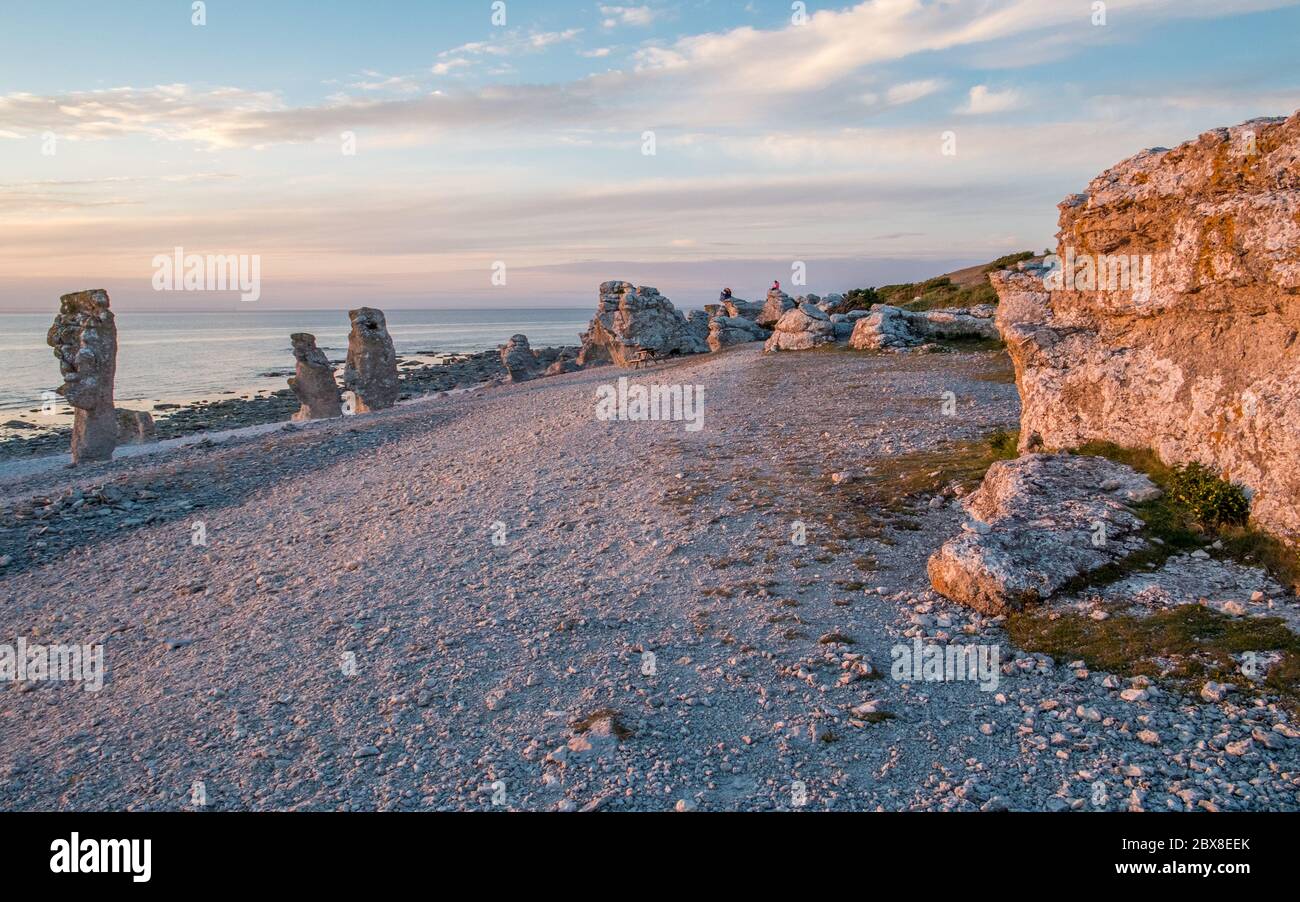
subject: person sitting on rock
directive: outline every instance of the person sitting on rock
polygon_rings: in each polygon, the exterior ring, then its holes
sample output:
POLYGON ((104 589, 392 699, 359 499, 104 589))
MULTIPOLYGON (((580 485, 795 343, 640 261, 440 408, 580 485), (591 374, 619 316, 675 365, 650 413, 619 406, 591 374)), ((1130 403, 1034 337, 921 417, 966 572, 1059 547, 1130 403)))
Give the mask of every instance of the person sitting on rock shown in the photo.
POLYGON ((729 288, 724 288, 720 294, 719 301, 720 303, 724 303, 732 299, 732 290, 729 288))
POLYGON ((778 280, 774 280, 773 287, 769 290, 776 291, 780 291, 780 284, 778 280))

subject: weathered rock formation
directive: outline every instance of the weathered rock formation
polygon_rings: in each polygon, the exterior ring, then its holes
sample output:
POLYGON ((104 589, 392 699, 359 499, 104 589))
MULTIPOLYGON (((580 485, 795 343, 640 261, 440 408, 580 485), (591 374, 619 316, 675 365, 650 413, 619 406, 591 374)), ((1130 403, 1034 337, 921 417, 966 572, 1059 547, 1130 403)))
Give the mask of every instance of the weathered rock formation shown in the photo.
POLYGON ((697 323, 693 328, 671 302, 653 287, 637 286, 621 281, 610 281, 601 284, 597 311, 582 339, 583 345, 578 361, 580 367, 595 363, 611 362, 619 366, 629 366, 639 349, 649 350, 657 357, 708 352, 705 334, 697 323))
POLYGON ((363 307, 348 312, 352 323, 344 374, 344 387, 354 393, 356 414, 393 407, 397 400, 400 388, 394 346, 386 327, 386 321, 383 312, 373 308, 363 307))
POLYGON ((577 371, 579 367, 574 357, 567 356, 559 356, 547 368, 545 372, 546 376, 560 375, 571 372, 577 371))
POLYGON ((119 408, 116 411, 117 427, 117 442, 119 446, 144 444, 156 441, 156 425, 151 414, 145 411, 141 411, 119 408))
POLYGON ((1169 464, 1198 460, 1251 491, 1256 522, 1295 543, 1300 537, 1300 115, 1284 120, 1258 120, 1209 132, 1174 149, 1147 150, 1117 165, 1060 205, 1059 263, 1054 272, 1032 267, 992 274, 1000 299, 998 322, 1014 364, 1023 408, 1022 443, 1051 450, 1075 447, 1094 439, 1150 448, 1169 464))
POLYGON ((948 541, 929 560, 928 573, 935 590, 953 600, 994 616, 1049 598, 1070 581, 1148 547, 1140 533, 1144 525, 1132 506, 1160 493, 1146 476, 1105 458, 1068 455, 1027 454, 1015 460, 994 463, 980 487, 963 502, 970 519, 961 535, 948 541))
POLYGON ((809 304, 805 304, 787 311, 776 324, 775 330, 764 346, 764 352, 791 351, 806 350, 835 341, 835 329, 828 316, 818 308, 809 304))
POLYGON ((60 298, 60 310, 47 334, 47 341, 59 359, 64 382, 57 390, 76 411, 70 448, 73 462, 111 460, 118 436, 118 423, 113 399, 117 345, 116 327, 107 292, 103 290, 90 290, 65 295, 60 298))
POLYGON ((506 370, 508 381, 519 382, 533 380, 543 373, 535 352, 531 348, 526 335, 516 334, 511 337, 506 344, 500 347, 501 361, 506 370))
POLYGON ((776 288, 769 290, 761 312, 756 319, 758 325, 768 328, 774 328, 783 315, 796 306, 796 302, 782 291, 776 288))
POLYGON ((928 311, 909 311, 889 305, 876 304, 865 317, 857 318, 850 337, 850 346, 858 350, 904 350, 939 340, 968 339, 997 339, 999 335, 994 317, 996 308, 990 305, 982 305, 967 309, 940 309, 928 311))
POLYGON ((738 316, 715 316, 710 322, 707 342, 710 349, 715 352, 732 345, 765 340, 773 333, 759 326, 750 318, 738 316))
POLYGON ((723 303, 726 315, 733 318, 744 318, 755 322, 764 310, 764 304, 748 301, 733 297, 723 303))
POLYGON ((334 366, 317 346, 315 336, 308 333, 295 333, 290 336, 296 364, 295 375, 288 379, 289 386, 300 402, 300 409, 291 417, 295 421, 301 421, 342 416, 340 393, 335 377, 334 366))

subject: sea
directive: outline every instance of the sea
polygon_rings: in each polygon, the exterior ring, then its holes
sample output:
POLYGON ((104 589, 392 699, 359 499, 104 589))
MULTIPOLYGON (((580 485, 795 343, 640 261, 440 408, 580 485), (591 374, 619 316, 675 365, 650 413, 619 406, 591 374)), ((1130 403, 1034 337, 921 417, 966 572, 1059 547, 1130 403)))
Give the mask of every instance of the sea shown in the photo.
MULTIPOLYGON (((294 367, 289 334, 309 331, 329 358, 340 363, 345 358, 350 324, 345 310, 304 310, 207 313, 116 313, 119 346, 115 390, 118 402, 142 401, 184 403, 198 399, 282 389, 294 367)), ((588 308, 391 310, 385 313, 398 355, 424 357, 495 349, 515 333, 525 333, 534 347, 577 344, 592 315, 588 308)), ((58 362, 45 342, 53 314, 0 313, 0 418, 39 407, 45 394, 61 384, 58 362)))

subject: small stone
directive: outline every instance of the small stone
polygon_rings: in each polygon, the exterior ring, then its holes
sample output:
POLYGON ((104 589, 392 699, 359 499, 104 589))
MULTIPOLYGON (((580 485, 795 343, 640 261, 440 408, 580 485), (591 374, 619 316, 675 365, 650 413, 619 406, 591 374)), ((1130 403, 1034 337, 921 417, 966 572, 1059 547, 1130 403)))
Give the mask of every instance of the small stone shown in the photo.
POLYGON ((679 799, 675 805, 675 810, 678 812, 691 812, 696 810, 696 806, 693 801, 686 799, 679 799))
POLYGON ((1206 682, 1200 690, 1200 697, 1207 702, 1216 703, 1222 701, 1230 691, 1234 688, 1230 685, 1211 680, 1206 682))
POLYGON ((372 745, 362 747, 355 750, 352 755, 353 759, 360 759, 378 756, 381 751, 376 747, 372 745))
POLYGON ((1148 700, 1149 694, 1147 690, 1135 688, 1124 689, 1120 694, 1120 698, 1124 701, 1134 703, 1148 700))
POLYGON ((1139 732, 1137 735, 1139 741, 1147 745, 1155 746, 1161 743, 1159 734, 1152 730, 1148 729, 1139 732))

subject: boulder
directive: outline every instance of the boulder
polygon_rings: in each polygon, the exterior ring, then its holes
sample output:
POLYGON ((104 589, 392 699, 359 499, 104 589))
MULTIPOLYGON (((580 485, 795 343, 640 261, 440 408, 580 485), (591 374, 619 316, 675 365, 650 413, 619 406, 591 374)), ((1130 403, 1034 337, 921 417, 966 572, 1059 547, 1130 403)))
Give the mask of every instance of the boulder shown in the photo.
POLYGON ((578 371, 579 367, 575 359, 567 356, 561 356, 549 365, 545 372, 546 376, 560 375, 566 373, 578 371))
POLYGON ((384 314, 379 309, 363 307, 348 312, 352 323, 344 374, 344 385, 354 396, 354 409, 357 414, 393 407, 397 400, 400 388, 394 346, 387 329, 384 314))
POLYGON ((704 310, 693 310, 687 316, 688 329, 694 334, 707 340, 711 321, 718 314, 711 314, 704 310))
POLYGON ((828 316, 815 306, 805 304, 785 312, 777 323, 775 330, 764 346, 764 352, 791 351, 806 350, 817 346, 835 342, 835 329, 828 316))
POLYGON ((750 319, 743 317, 718 316, 711 320, 708 341, 709 348, 715 352, 731 345, 765 340, 771 335, 770 331, 759 326, 750 319))
POLYGON ((679 310, 655 288, 621 281, 608 281, 600 286, 598 308, 587 330, 582 336, 583 346, 578 359, 580 367, 598 363, 611 362, 619 366, 629 366, 638 350, 645 349, 660 357, 707 352, 706 330, 702 330, 700 320, 691 326, 679 310))
POLYGON ((756 319, 757 324, 766 328, 774 328, 784 314, 796 306, 795 301, 778 289, 773 289, 768 292, 761 312, 756 319))
POLYGON ((884 350, 911 347, 921 343, 911 330, 906 313, 901 308, 877 303, 866 316, 857 320, 851 333, 850 346, 857 350, 884 350))
POLYGON ((342 416, 340 393, 335 377, 334 366, 317 346, 315 336, 309 333, 295 333, 290 336, 295 363, 295 376, 288 378, 288 384, 300 403, 300 408, 292 416, 292 421, 301 421, 342 416))
POLYGON ((853 317, 854 325, 850 339, 850 346, 858 350, 899 350, 917 347, 937 340, 980 339, 997 340, 999 335, 995 319, 996 308, 991 305, 982 305, 970 308, 911 311, 889 305, 876 304, 864 316, 853 317))
POLYGON ((543 371, 536 354, 531 348, 526 335, 516 334, 511 337, 506 344, 500 347, 501 360, 506 371, 508 380, 512 382, 522 382, 537 378, 543 371))
POLYGON ((738 298, 733 297, 723 304, 727 317, 742 318, 755 322, 763 312, 765 305, 757 302, 751 302, 738 298))
POLYGON ((64 381, 57 390, 74 409, 74 422, 71 440, 72 463, 110 460, 118 440, 118 422, 113 400, 117 349, 117 332, 108 294, 105 290, 90 290, 65 295, 60 298, 60 310, 47 334, 47 343, 54 349, 64 381))
POLYGON ((963 502, 969 519, 962 534, 948 541, 929 558, 928 573, 935 590, 955 601, 990 615, 1004 614, 1047 599, 1075 579, 1149 547, 1140 533, 1144 526, 1133 507, 1160 494, 1149 478, 1127 467, 1104 458, 1072 455, 1028 454, 1014 460, 996 462, 989 470, 981 486, 963 502))
POLYGON ((991 276, 1000 299, 997 321, 1013 362, 1023 410, 1022 443, 1063 450, 1095 440, 1151 449, 1169 464, 1199 461, 1249 490, 1254 521, 1295 545, 1300 538, 1300 325, 1300 115, 1285 119, 1258 120, 1209 132, 1174 149, 1145 150, 1096 177, 1084 192, 1061 203, 1057 255, 1048 268, 1027 266, 991 276))
POLYGON ((118 446, 143 444, 156 441, 156 425, 149 412, 118 408, 116 412, 117 426, 117 442, 118 446))

